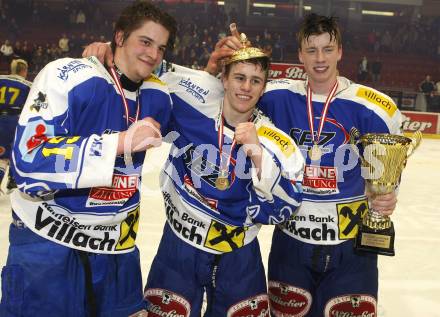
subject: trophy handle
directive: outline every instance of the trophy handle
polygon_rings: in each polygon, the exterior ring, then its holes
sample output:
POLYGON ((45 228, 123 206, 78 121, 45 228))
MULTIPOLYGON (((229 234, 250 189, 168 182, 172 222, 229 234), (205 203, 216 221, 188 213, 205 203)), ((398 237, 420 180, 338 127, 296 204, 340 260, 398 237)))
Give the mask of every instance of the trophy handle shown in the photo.
POLYGON ((412 141, 409 147, 407 157, 408 158, 413 154, 416 148, 420 145, 422 138, 422 133, 418 130, 411 136, 412 141))

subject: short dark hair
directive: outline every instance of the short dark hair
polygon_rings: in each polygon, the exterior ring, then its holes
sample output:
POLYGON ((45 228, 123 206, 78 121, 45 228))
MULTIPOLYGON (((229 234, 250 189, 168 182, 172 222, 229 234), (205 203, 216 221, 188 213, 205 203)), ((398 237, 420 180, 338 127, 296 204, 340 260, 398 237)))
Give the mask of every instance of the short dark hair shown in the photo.
POLYGON ((114 53, 116 47, 115 36, 117 32, 122 31, 124 34, 124 42, 133 31, 141 27, 145 21, 152 21, 162 25, 169 33, 169 38, 167 44, 167 48, 173 48, 177 30, 177 24, 175 19, 170 15, 148 1, 137 1, 124 9, 116 22, 111 46, 114 53))
POLYGON ((337 18, 333 17, 329 17, 315 14, 316 13, 311 13, 305 17, 303 21, 300 26, 299 30, 297 34, 297 40, 299 49, 302 49, 302 41, 307 41, 310 36, 315 35, 320 35, 328 32, 330 36, 330 40, 335 40, 339 47, 343 46, 342 45, 342 41, 340 29, 337 22, 337 18))
POLYGON ((226 78, 229 74, 232 66, 237 64, 240 63, 248 63, 260 66, 263 71, 265 74, 265 80, 267 80, 269 72, 270 65, 270 61, 269 57, 259 57, 257 58, 253 58, 246 60, 244 60, 233 62, 225 66, 224 71, 224 75, 226 78))

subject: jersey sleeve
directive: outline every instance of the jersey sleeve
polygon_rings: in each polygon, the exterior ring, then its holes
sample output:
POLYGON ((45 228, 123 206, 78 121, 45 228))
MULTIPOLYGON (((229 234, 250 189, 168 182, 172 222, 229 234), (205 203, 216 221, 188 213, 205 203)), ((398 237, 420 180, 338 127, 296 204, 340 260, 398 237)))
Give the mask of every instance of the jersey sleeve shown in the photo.
POLYGON ((354 92, 353 100, 358 103, 364 106, 363 111, 359 111, 361 125, 360 126, 360 132, 362 135, 368 133, 379 133, 402 134, 401 125, 402 127, 402 119, 401 112, 390 97, 374 89, 360 85, 354 85, 354 92))
MULTIPOLYGON (((13 148, 12 158, 14 167, 14 174, 19 190, 31 195, 46 193, 52 191, 70 188, 85 188, 97 186, 107 186, 111 184, 118 140, 118 134, 100 135, 95 134, 85 135, 77 135, 73 133, 74 120, 72 120, 73 113, 79 114, 82 108, 88 106, 89 98, 93 92, 93 85, 88 92, 77 90, 79 76, 59 79, 63 75, 61 63, 66 64, 66 60, 62 59, 49 64, 39 73, 34 82, 24 108, 20 117, 13 148)), ((82 60, 72 60, 77 69, 81 67, 94 68, 82 60)), ((81 79, 83 83, 88 79, 81 79)))
POLYGON ((302 201, 302 182, 304 166, 304 160, 300 151, 292 139, 286 134, 280 130, 272 126, 266 125, 262 125, 257 131, 263 149, 262 156, 262 164, 261 177, 259 178, 255 169, 252 170, 252 185, 254 190, 250 191, 251 195, 252 207, 248 209, 249 216, 257 223, 270 224, 277 224, 288 220, 302 201))

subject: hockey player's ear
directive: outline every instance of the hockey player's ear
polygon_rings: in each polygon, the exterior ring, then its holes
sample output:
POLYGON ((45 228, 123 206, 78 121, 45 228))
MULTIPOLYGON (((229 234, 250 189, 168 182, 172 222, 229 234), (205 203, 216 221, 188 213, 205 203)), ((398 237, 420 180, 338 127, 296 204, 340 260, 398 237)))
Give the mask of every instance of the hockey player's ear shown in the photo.
POLYGON ((302 53, 301 49, 298 49, 298 58, 301 64, 302 63, 303 64, 304 63, 302 57, 302 53))
POLYGON ((115 42, 117 47, 121 47, 123 46, 124 38, 124 32, 122 31, 117 31, 115 35, 115 42))
POLYGON ((343 46, 339 46, 338 49, 338 57, 337 61, 339 62, 341 60, 343 52, 342 47, 343 46))

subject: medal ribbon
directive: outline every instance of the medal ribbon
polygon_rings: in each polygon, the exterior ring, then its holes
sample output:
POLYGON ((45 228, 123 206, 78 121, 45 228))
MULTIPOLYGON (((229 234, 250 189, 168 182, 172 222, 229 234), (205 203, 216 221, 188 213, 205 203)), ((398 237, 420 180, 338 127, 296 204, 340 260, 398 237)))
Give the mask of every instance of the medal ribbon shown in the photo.
POLYGON ((218 141, 220 157, 220 172, 224 171, 228 172, 229 171, 229 167, 232 157, 233 150, 236 144, 236 142, 235 137, 232 142, 229 155, 225 166, 223 164, 222 152, 223 146, 223 142, 224 138, 223 134, 224 128, 224 119, 223 115, 221 115, 218 132, 218 141))
POLYGON ((130 126, 130 122, 132 123, 137 121, 139 117, 140 108, 139 95, 139 88, 137 91, 136 95, 137 107, 136 114, 135 118, 131 118, 129 115, 129 109, 128 105, 121 83, 114 67, 110 67, 110 73, 112 77, 116 84, 117 89, 120 94, 123 104, 125 110, 125 114, 126 118, 127 128, 130 126))
POLYGON ((312 97, 312 91, 310 86, 308 83, 307 90, 307 111, 310 130, 314 145, 318 144, 323 127, 330 103, 335 94, 337 90, 338 84, 337 79, 331 90, 325 102, 322 112, 318 128, 317 134, 315 139, 313 118, 312 97))

